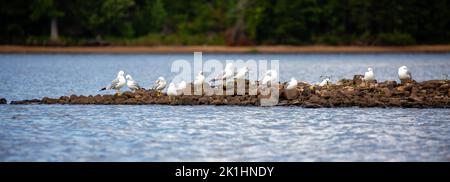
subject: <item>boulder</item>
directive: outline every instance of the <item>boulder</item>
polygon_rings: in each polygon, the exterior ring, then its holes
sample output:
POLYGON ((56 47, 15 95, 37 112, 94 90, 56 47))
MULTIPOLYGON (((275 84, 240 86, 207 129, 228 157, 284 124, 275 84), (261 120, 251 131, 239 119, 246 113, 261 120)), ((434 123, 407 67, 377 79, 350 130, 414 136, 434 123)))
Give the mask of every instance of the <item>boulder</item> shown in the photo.
POLYGON ((297 89, 298 88, 293 88, 295 89, 285 89, 283 92, 287 100, 291 100, 299 98, 298 97, 299 93, 297 89))
POLYGON ((0 98, 0 104, 7 104, 7 100, 4 98, 0 98))
POLYGON ((362 75, 354 75, 353 80, 353 84, 355 85, 359 85, 364 82, 363 81, 364 76, 362 75))

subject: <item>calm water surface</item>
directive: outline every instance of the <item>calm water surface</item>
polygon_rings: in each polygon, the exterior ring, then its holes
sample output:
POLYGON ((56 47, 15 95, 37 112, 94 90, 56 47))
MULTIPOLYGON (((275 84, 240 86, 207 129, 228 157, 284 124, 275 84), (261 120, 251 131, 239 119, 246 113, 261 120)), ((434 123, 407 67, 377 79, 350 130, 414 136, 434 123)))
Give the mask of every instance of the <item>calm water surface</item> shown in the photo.
MULTIPOLYGON (((297 107, 271 107, 197 106, 92 106, 36 105, 19 106, 11 105, 0 105, 0 161, 450 161, 450 109, 409 109, 393 108, 387 109, 367 108, 306 109, 297 107)), ((0 54, 1 81, 0 96, 10 100, 40 98, 46 96, 56 97, 71 94, 96 95, 98 89, 111 81, 121 68, 131 75, 145 87, 149 87, 160 74, 170 80, 177 74, 170 72, 172 61, 179 59, 194 60, 191 54, 157 55, 119 55, 97 54, 80 55, 60 54, 53 55, 45 54, 18 55, 14 54, 0 54)), ((289 54, 207 54, 203 56, 204 61, 211 59, 225 60, 230 59, 280 60, 280 77, 283 82, 291 77, 312 83, 319 81, 320 75, 333 75, 333 81, 343 78, 349 78, 356 74, 363 74, 368 66, 372 66, 379 81, 396 79, 397 68, 402 65, 407 65, 416 80, 443 79, 442 74, 450 74, 450 54, 305 54, 301 55, 289 54)))

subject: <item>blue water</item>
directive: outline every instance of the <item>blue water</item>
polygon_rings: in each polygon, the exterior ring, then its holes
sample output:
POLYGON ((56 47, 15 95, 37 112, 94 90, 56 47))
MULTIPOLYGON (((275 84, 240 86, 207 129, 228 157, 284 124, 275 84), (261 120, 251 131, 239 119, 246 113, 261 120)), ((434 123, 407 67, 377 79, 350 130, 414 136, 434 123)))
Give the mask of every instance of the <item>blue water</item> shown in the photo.
MULTIPOLYGON (((450 161, 450 109, 352 108, 339 108, 307 109, 296 107, 248 107, 226 106, 165 106, 155 105, 141 106, 23 105, 0 105, 0 161, 450 161)), ((176 74, 170 72, 172 61, 179 59, 194 60, 191 54, 155 55, 119 55, 97 54, 78 55, 62 54, 30 54, 26 55, 4 54, 0 56, 1 79, 0 96, 8 99, 8 101, 75 94, 92 95, 98 94, 98 89, 111 81, 120 69, 130 74, 145 87, 149 87, 160 74, 170 80, 176 74)), ((450 74, 450 54, 287 54, 233 54, 229 55, 215 54, 203 55, 203 60, 214 59, 222 60, 231 59, 280 60, 280 80, 284 81, 292 77, 312 83, 319 81, 320 75, 333 75, 333 81, 343 78, 349 78, 356 74, 363 74, 368 66, 373 67, 378 80, 395 80, 398 66, 407 65, 415 80, 443 79, 442 74, 450 74)))

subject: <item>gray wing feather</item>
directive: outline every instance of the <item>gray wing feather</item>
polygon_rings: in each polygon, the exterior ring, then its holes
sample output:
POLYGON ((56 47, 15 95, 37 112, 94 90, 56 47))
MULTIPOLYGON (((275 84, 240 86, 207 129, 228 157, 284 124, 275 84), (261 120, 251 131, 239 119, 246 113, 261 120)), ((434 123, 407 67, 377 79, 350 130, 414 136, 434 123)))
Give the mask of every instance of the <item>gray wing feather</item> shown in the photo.
POLYGON ((412 78, 412 76, 410 72, 408 71, 407 70, 407 75, 408 75, 411 80, 412 78))
POLYGON ((120 82, 118 78, 117 78, 113 80, 110 85, 108 89, 114 89, 118 86, 119 82, 120 82))

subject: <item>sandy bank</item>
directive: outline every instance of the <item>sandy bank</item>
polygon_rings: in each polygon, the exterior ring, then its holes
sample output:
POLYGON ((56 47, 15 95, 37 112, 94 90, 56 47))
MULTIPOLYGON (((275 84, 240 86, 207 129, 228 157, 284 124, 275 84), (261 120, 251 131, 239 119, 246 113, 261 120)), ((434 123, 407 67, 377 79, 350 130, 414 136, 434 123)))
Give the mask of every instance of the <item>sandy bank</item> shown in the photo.
POLYGON ((403 52, 410 53, 435 53, 450 52, 450 45, 431 45, 409 46, 369 46, 365 47, 353 46, 250 46, 246 47, 212 46, 114 46, 92 47, 55 47, 33 46, 24 46, 2 45, 0 47, 0 53, 81 53, 112 53, 125 54, 148 53, 191 53, 197 51, 208 53, 399 53, 403 52))

